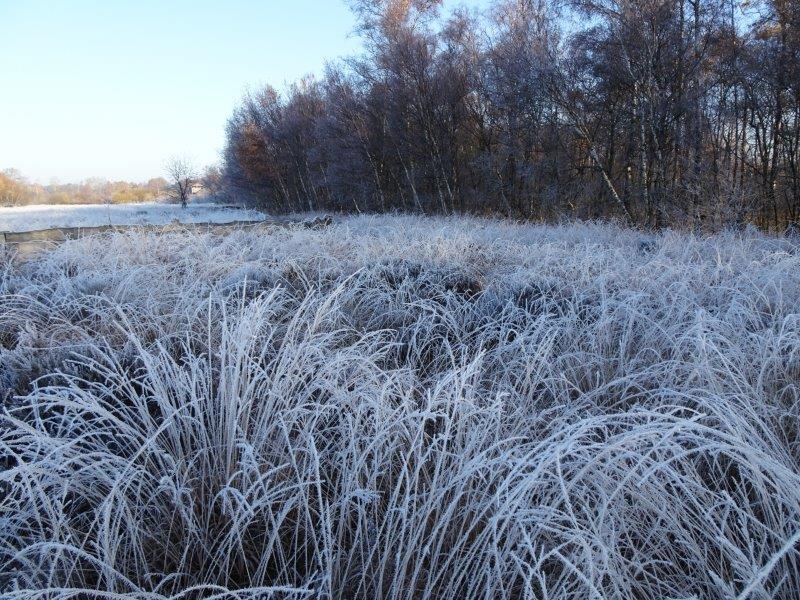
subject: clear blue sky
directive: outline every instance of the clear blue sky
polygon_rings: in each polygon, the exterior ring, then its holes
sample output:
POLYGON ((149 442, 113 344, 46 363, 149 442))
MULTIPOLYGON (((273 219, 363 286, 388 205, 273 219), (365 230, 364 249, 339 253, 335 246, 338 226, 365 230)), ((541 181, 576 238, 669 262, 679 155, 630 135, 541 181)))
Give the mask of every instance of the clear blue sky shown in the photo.
POLYGON ((245 90, 268 82, 278 87, 305 74, 321 72, 325 60, 355 52, 360 42, 351 35, 355 21, 342 0, 193 0, 0 0, 0 170, 14 167, 33 180, 48 184, 54 177, 61 182, 79 181, 92 176, 139 181, 163 174, 164 161, 173 154, 189 154, 201 165, 216 162, 223 146, 225 122, 245 90))

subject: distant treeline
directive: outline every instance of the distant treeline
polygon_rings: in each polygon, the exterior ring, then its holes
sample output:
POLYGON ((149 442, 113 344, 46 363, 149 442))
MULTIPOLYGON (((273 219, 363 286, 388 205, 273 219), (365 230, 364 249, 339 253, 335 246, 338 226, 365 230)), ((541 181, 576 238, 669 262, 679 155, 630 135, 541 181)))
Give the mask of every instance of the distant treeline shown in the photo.
POLYGON ((153 200, 164 195, 170 185, 164 178, 154 178, 145 183, 113 182, 101 179, 90 179, 78 184, 58 184, 42 185, 29 182, 13 168, 0 172, 0 206, 12 206, 38 204, 70 204, 123 203, 144 202, 153 200))
POLYGON ((548 220, 563 215, 584 218, 615 216, 643 226, 674 225, 711 228, 748 223, 779 230, 800 219, 800 3, 795 0, 595 0, 497 0, 485 14, 461 8, 443 16, 437 0, 357 0, 352 3, 365 44, 362 55, 329 65, 322 79, 305 78, 282 94, 270 87, 247 95, 229 120, 223 177, 229 189, 272 212, 305 210, 459 212, 491 213, 548 220))

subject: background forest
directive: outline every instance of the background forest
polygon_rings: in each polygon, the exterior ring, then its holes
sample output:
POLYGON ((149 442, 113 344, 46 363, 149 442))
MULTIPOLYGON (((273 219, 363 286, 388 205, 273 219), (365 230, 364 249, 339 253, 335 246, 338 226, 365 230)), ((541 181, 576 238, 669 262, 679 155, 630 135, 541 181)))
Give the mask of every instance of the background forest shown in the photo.
POLYGON ((168 191, 170 183, 161 177, 151 179, 146 183, 135 183, 120 181, 110 181, 100 178, 92 178, 79 183, 51 183, 47 185, 31 182, 15 169, 0 170, 0 207, 41 204, 79 204, 112 203, 117 204, 152 201, 162 196, 168 191))
POLYGON ((365 44, 363 54, 327 65, 323 78, 304 78, 280 93, 270 86, 246 95, 228 123, 223 176, 229 191, 272 213, 311 210, 497 214, 534 219, 614 217, 644 227, 676 226, 706 229, 749 224, 781 232, 800 219, 800 3, 784 0, 572 0, 495 0, 484 12, 460 7, 445 14, 437 0, 356 0, 352 3, 365 44))

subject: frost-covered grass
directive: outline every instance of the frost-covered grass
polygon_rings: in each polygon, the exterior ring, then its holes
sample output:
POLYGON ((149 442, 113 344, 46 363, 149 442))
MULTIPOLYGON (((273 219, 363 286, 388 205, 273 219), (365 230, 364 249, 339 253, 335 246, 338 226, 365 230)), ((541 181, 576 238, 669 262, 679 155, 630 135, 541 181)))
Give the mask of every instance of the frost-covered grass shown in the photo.
POLYGON ((113 226, 153 225, 165 225, 175 221, 182 223, 226 223, 236 221, 261 221, 266 216, 258 211, 228 208, 211 203, 192 203, 184 210, 179 205, 151 202, 150 203, 97 205, 38 205, 11 207, 0 207, 0 232, 24 232, 56 228, 113 226))
POLYGON ((9 400, 0 440, 7 469, 0 474, 0 564, 4 565, 3 598, 488 598, 796 598, 800 589, 800 248, 793 242, 751 233, 698 237, 668 232, 654 237, 608 225, 531 226, 463 218, 361 217, 318 231, 295 229, 213 235, 126 233, 70 241, 34 263, 5 267, 0 285, 0 375, 9 400))

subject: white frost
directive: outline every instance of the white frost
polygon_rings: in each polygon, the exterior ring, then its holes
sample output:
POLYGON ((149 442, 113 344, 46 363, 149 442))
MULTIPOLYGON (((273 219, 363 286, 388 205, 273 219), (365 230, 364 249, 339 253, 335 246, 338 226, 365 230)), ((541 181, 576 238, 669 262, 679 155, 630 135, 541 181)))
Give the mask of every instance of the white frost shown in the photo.
POLYGON ((208 203, 191 204, 185 209, 173 204, 153 203, 139 203, 141 204, 95 205, 37 205, 13 207, 0 207, 0 232, 22 232, 58 228, 138 225, 165 225, 175 221, 182 223, 225 223, 237 221, 260 221, 266 217, 263 213, 253 210, 230 208, 208 203))

